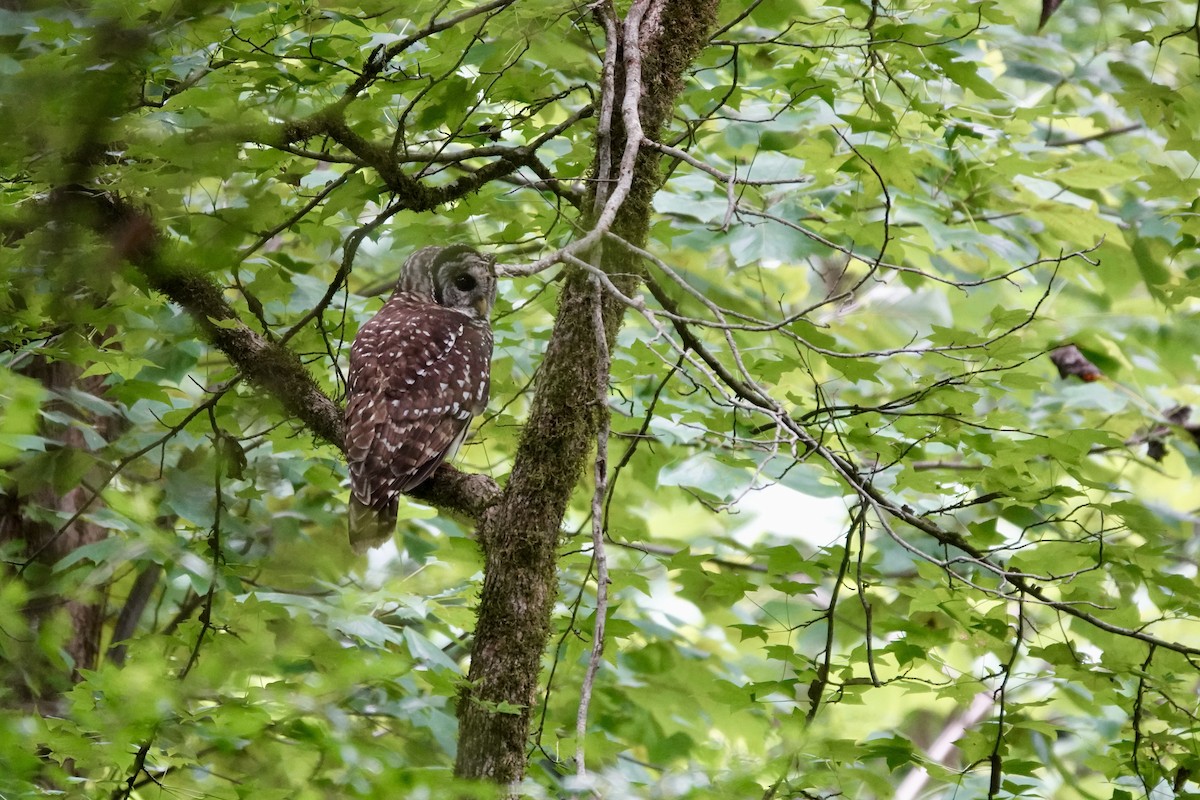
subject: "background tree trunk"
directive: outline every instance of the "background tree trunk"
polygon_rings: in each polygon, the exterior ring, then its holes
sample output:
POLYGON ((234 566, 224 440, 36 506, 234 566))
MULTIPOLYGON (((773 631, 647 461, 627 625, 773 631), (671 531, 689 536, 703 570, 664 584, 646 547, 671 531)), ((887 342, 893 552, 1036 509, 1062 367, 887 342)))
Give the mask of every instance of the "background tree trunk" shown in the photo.
MULTIPOLYGON (((26 657, 12 666, 20 672, 8 679, 20 700, 40 707, 69 685, 68 678, 78 678, 79 671, 97 666, 104 607, 101 598, 61 587, 63 575, 54 575, 51 566, 77 548, 103 539, 107 532, 80 517, 58 532, 58 526, 32 517, 26 508, 51 509, 70 518, 92 494, 79 484, 63 491, 53 482, 63 477, 51 474, 46 481, 23 497, 13 490, 0 496, 0 543, 19 542, 16 554, 28 563, 23 571, 30 595, 25 611, 30 630, 26 657), (69 663, 57 662, 39 646, 51 642, 39 642, 39 631, 62 609, 70 628, 61 648, 69 663)), ((76 412, 68 403, 52 398, 68 389, 94 393, 99 390, 99 379, 78 380, 81 370, 73 364, 36 357, 21 373, 42 383, 51 397, 45 409, 67 413, 76 412)), ((88 450, 81 430, 68 426, 43 423, 42 436, 55 441, 60 449, 53 454, 67 458, 74 452, 88 450)), ((83 420, 95 426, 102 435, 107 435, 108 420, 83 420)))

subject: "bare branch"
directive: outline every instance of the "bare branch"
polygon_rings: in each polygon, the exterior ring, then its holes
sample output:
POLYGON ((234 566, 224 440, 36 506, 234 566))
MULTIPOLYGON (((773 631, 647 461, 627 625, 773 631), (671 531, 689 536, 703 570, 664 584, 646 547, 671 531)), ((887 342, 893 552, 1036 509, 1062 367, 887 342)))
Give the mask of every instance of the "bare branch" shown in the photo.
POLYGON ((597 449, 594 464, 594 488, 592 502, 592 528, 593 558, 596 576, 596 605, 593 628, 593 641, 586 673, 580 689, 580 699, 576 720, 576 771, 581 778, 586 774, 585 750, 588 710, 596 676, 600 666, 605 642, 605 627, 608 603, 608 569, 604 541, 604 500, 607 488, 607 457, 609 426, 608 397, 609 363, 605 326, 603 320, 603 290, 596 280, 593 318, 600 357, 597 364, 596 387, 600 418, 597 434, 597 449))
POLYGON ((639 110, 640 97, 642 92, 640 30, 642 19, 648 9, 644 3, 634 3, 625 21, 622 51, 625 77, 625 89, 621 105, 621 117, 627 131, 616 183, 612 188, 591 230, 585 235, 560 250, 543 257, 534 263, 505 269, 502 273, 511 276, 526 276, 534 274, 579 253, 587 252, 609 231, 632 186, 637 158, 641 143, 645 140, 639 110))

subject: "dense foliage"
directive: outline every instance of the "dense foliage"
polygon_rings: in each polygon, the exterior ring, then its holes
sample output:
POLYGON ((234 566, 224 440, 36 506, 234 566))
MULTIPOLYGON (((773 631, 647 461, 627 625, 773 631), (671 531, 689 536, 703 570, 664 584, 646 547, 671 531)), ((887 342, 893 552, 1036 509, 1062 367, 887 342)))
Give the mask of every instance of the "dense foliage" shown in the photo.
MULTIPOLYGON (((588 707, 586 771, 576 775, 576 721, 597 612, 590 470, 562 524, 557 609, 534 715, 527 794, 551 797, 594 789, 604 797, 1198 797, 1200 430, 1188 423, 1200 368, 1200 108, 1196 7, 1179 2, 1067 1, 1039 32, 1032 2, 727 2, 662 139, 664 184, 654 197, 643 282, 611 353, 609 465, 603 511, 608 575, 605 648, 588 707), (1095 368, 1061 375, 1048 353, 1072 342, 1095 368)), ((338 448, 304 421, 287 389, 249 380, 218 342, 224 329, 289 347, 328 397, 343 395, 347 347, 414 249, 461 241, 495 253, 517 275, 500 283, 490 408, 458 458, 463 471, 508 476, 569 265, 520 270, 581 236, 597 143, 606 29, 594 7, 542 1, 151 3, 8 4, 0 12, 5 147, 0 150, 0 480, 4 574, 0 584, 0 797, 449 797, 457 738, 455 703, 469 661, 483 563, 468 518, 407 501, 395 543, 362 559, 347 547, 345 467, 338 448), (232 318, 169 288, 216 284, 232 318), (115 199, 138 214, 116 223, 77 197, 115 199), (99 627, 81 633, 79 607, 94 609, 99 627)))

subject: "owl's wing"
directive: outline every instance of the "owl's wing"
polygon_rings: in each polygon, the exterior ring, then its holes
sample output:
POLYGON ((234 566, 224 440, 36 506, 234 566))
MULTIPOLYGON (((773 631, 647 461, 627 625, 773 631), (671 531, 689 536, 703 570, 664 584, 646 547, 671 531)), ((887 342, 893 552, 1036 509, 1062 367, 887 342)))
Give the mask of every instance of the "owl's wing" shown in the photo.
POLYGON ((464 438, 473 414, 487 403, 492 334, 485 324, 455 310, 433 305, 417 297, 397 295, 361 330, 351 350, 346 417, 346 453, 350 467, 352 495, 358 503, 384 515, 390 537, 398 496, 425 481, 464 438))

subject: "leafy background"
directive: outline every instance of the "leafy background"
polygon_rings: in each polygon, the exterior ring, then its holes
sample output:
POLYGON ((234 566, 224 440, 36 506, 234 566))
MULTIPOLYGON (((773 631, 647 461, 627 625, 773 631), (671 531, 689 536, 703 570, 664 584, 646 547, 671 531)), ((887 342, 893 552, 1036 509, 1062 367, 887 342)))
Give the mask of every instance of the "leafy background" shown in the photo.
MULTIPOLYGON (((1040 32, 1032 2, 761 3, 725 4, 712 43, 689 76, 666 142, 741 184, 670 157, 653 208, 648 319, 632 311, 611 357, 612 463, 606 521, 611 578, 607 649, 590 710, 587 776, 573 778, 574 721, 595 613, 587 486, 563 523, 559 598, 525 789, 533 797, 592 790, 609 797, 1196 797, 1198 444, 1167 412, 1197 403, 1199 111, 1195 7, 1182 3, 1067 2, 1040 32), (679 354, 682 336, 667 307, 731 375, 751 379, 894 505, 961 535, 985 562, 863 502, 828 459, 737 402, 729 385, 679 354), (1045 353, 1073 341, 1106 375, 1095 383, 1061 379, 1045 353), (1011 580, 1016 575, 1091 619, 1048 607, 1011 580)), ((0 653, 8 700, 0 724, 0 795, 290 797, 445 797, 457 740, 453 701, 465 672, 482 564, 468 525, 410 501, 394 546, 359 559, 346 547, 342 458, 260 392, 96 234, 47 210, 52 188, 84 182, 143 206, 161 229, 170 260, 216 280, 246 326, 287 341, 328 395, 342 396, 348 341, 377 308, 408 253, 431 242, 466 241, 523 264, 573 239, 593 152, 603 33, 584 7, 537 1, 474 3, 85 3, 0 9, 5 134, 0 443, 4 491, 30 520, 63 527, 78 511, 53 500, 82 487, 82 519, 105 534, 53 563, 31 563, 16 539, 4 543, 8 574, 0 587, 0 653), (530 162, 451 200, 395 211, 397 192, 354 141, 388 152, 403 174, 435 194, 495 163, 501 151, 539 142, 530 162), (105 637, 97 664, 70 664, 65 612, 31 623, 26 604, 47 595, 102 605, 105 637), (366 90, 345 99, 373 53, 461 13, 461 21, 413 40, 366 90), (77 367, 75 385, 48 387, 27 371, 34 359, 77 367), (336 135, 291 135, 341 102, 345 129, 336 135), (139 611, 120 656, 111 637, 124 607, 139 611), (323 303, 341 265, 352 265, 348 286, 323 303), (139 579, 154 587, 142 609, 129 603, 139 579), (40 686, 36 712, 20 686, 40 686)), ((501 283, 491 405, 459 459, 464 469, 506 477, 556 307, 558 268, 501 283)))

